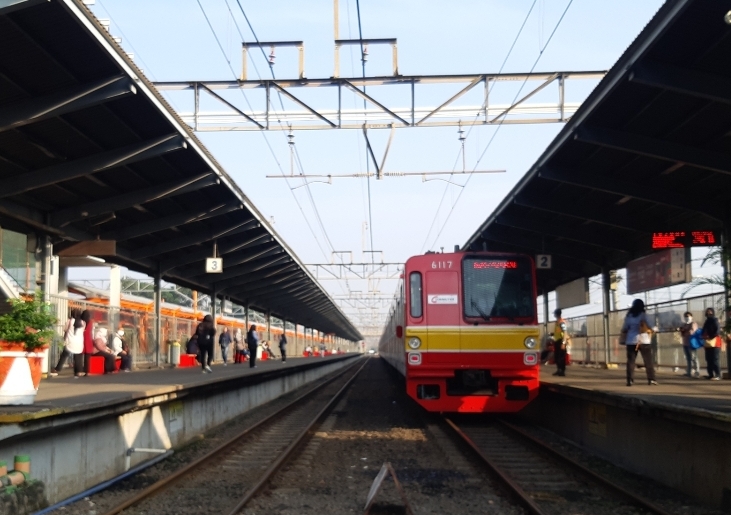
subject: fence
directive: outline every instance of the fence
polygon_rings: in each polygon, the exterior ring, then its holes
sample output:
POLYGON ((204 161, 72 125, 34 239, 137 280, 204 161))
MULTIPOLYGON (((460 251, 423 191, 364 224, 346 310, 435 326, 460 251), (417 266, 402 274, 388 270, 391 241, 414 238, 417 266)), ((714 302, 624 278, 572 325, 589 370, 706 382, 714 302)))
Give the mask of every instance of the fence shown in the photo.
MULTIPOLYGON (((125 341, 129 344, 134 364, 137 368, 171 364, 171 342, 180 341, 183 353, 185 345, 197 326, 198 321, 189 317, 161 316, 161 336, 159 350, 155 337, 155 326, 156 318, 154 312, 112 307, 102 304, 68 298, 64 296, 51 296, 50 302, 55 306, 59 319, 56 332, 56 340, 49 350, 49 362, 53 367, 59 358, 62 348, 62 335, 67 316, 71 309, 88 310, 94 324, 107 328, 110 335, 120 327, 125 330, 125 341)), ((295 339, 288 329, 288 354, 292 356, 301 356, 308 344, 314 346, 312 338, 299 333, 295 339)), ((272 326, 273 331, 267 334, 265 324, 260 324, 260 335, 264 340, 268 340, 277 354, 279 354, 276 334, 282 331, 272 326)), ((214 345, 214 360, 222 360, 220 345, 214 345)), ((229 349, 229 360, 233 361, 234 349, 232 345, 229 349)), ((343 350, 356 350, 354 344, 343 350)), ((329 343, 328 348, 335 347, 329 343)))
MULTIPOLYGON (((705 310, 710 307, 714 308, 723 328, 725 321, 723 293, 715 294, 649 305, 646 308, 647 317, 657 330, 652 341, 655 363, 660 366, 685 368, 686 363, 682 347, 681 337, 677 329, 683 322, 684 312, 691 312, 700 327, 705 319, 705 310)), ((572 360, 587 363, 605 362, 604 332, 602 313, 566 319, 569 333, 572 338, 570 351, 572 360)), ((615 363, 622 363, 626 361, 625 347, 618 342, 626 311, 612 311, 609 315, 609 328, 610 336, 609 361, 615 363)), ((727 365, 725 344, 721 356, 722 369, 727 365)), ((701 367, 705 367, 704 353, 700 349, 698 355, 701 367)), ((553 324, 549 323, 549 332, 553 324)))

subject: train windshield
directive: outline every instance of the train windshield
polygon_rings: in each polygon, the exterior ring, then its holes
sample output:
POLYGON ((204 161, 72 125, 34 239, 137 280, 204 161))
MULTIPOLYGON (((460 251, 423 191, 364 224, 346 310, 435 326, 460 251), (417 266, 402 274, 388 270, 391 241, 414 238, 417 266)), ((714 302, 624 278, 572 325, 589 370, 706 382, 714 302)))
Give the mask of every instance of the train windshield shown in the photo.
POLYGON ((463 258, 463 276, 464 314, 466 318, 486 320, 485 322, 534 318, 533 277, 530 259, 521 256, 499 257, 485 257, 473 256, 463 258))

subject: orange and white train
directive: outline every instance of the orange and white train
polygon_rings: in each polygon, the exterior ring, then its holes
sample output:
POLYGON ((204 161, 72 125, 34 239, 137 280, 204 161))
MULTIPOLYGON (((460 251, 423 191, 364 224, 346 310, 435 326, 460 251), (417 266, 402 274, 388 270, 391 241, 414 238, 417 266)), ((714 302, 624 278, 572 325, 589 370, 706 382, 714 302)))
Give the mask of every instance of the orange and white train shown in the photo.
POLYGON ((396 298, 390 312, 389 320, 379 343, 379 354, 405 376, 408 395, 429 411, 442 412, 517 412, 537 396, 539 384, 539 330, 536 305, 535 266, 531 257, 525 255, 481 252, 433 253, 410 258, 406 263, 396 298))

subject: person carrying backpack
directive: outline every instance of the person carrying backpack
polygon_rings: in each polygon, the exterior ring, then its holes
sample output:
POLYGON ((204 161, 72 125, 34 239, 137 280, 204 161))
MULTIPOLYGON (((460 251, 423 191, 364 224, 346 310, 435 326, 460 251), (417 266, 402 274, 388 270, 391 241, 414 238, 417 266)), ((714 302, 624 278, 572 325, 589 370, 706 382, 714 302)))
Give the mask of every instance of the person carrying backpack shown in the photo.
POLYGON ((216 331, 211 315, 206 315, 201 323, 197 327, 196 332, 201 364, 203 373, 212 373, 211 365, 213 358, 214 346, 213 348, 216 331))
POLYGON ((256 363, 257 352, 258 348, 259 338, 256 325, 252 324, 247 334, 247 343, 250 353, 250 368, 257 368, 256 363))
POLYGON ((722 342, 720 335, 720 324, 713 308, 707 308, 705 313, 706 319, 702 328, 702 337, 704 340, 704 348, 708 374, 707 379, 716 381, 721 379, 720 368, 720 355, 722 342))

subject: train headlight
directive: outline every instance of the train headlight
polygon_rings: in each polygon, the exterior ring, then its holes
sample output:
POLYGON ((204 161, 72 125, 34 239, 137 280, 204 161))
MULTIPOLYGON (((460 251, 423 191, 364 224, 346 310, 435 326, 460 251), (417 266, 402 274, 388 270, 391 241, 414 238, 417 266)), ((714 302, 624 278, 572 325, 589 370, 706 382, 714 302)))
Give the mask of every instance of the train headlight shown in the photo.
POLYGON ((530 349, 534 349, 537 345, 537 340, 533 337, 529 337, 524 340, 524 344, 526 348, 530 349))
POLYGON ((421 345, 421 340, 417 337, 410 337, 408 341, 408 346, 412 349, 418 349, 421 345))

